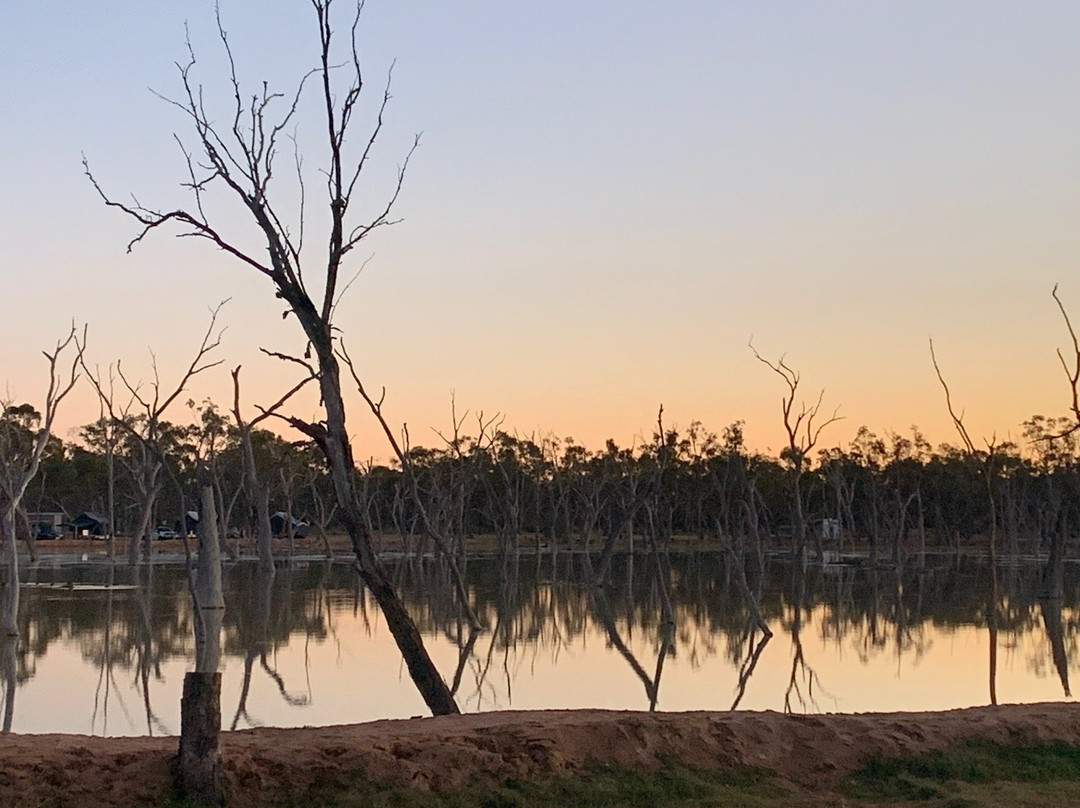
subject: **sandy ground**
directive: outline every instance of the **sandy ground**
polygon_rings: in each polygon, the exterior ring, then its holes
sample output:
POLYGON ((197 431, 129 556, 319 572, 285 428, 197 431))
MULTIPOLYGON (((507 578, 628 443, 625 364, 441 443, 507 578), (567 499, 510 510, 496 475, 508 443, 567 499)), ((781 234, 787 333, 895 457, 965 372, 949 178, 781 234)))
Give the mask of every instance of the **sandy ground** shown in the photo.
MULTIPOLYGON (((103 558, 107 552, 107 542, 103 539, 76 539, 67 538, 56 540, 40 540, 34 544, 39 557, 44 558, 85 554, 91 559, 103 558)), ((294 541, 294 551, 301 555, 322 554, 326 551, 322 538, 310 536, 294 541)), ((163 555, 184 555, 183 540, 154 540, 154 551, 163 555)), ((329 537, 334 554, 351 554, 351 545, 347 536, 333 534, 329 537)), ((128 537, 116 537, 114 544, 114 556, 120 560, 125 559, 129 541, 128 537)), ((245 555, 254 555, 251 539, 230 539, 229 543, 234 546, 240 544, 240 552, 245 555)), ((274 539, 273 544, 274 553, 284 558, 288 548, 286 539, 274 539)), ((21 558, 27 559, 26 546, 20 543, 19 548, 21 558)), ((194 553, 196 547, 196 540, 189 537, 189 546, 194 553)), ((396 549, 400 542, 396 541, 386 549, 396 549)))
MULTIPOLYGON (((89 561, 105 558, 107 545, 104 539, 67 538, 56 540, 40 540, 34 544, 39 557, 68 556, 86 554, 89 561)), ((307 538, 294 540, 294 553, 305 556, 325 554, 325 545, 322 537, 310 534, 307 538)), ((469 552, 495 552, 499 547, 495 536, 486 534, 467 538, 466 547, 469 552)), ((675 536, 672 541, 673 549, 690 548, 697 550, 719 549, 717 545, 693 536, 675 536)), ((348 535, 331 533, 327 537, 334 555, 350 556, 353 552, 348 535)), ((154 540, 154 551, 163 555, 181 555, 185 552, 182 540, 154 540)), ((401 537, 395 533, 384 533, 376 540, 381 550, 388 552, 400 552, 403 548, 401 537)), ((229 539, 229 544, 238 548, 242 556, 251 557, 255 554, 252 538, 229 539)), ((113 555, 119 559, 125 558, 129 540, 125 537, 116 537, 113 555)), ((275 556, 284 559, 288 551, 287 539, 275 538, 272 543, 275 556)), ((532 552, 537 544, 533 535, 521 535, 520 545, 523 552, 532 552)), ((25 544, 19 543, 19 553, 24 560, 27 556, 25 544)), ((196 544, 195 539, 191 538, 188 543, 194 552, 196 544)), ((602 543, 595 540, 592 548, 598 551, 602 543)), ((430 542, 427 546, 428 552, 435 552, 430 542)), ((570 549, 561 543, 560 552, 570 549)), ((638 541, 638 550, 644 549, 644 544, 638 541)))
MULTIPOLYGON (((706 768, 747 765, 775 770, 783 781, 821 792, 831 790, 844 776, 871 758, 923 752, 963 738, 1017 743, 1056 740, 1080 741, 1080 704, 1039 704, 965 709, 949 712, 803 716, 746 712, 647 713, 607 711, 504 712, 303 729, 258 729, 222 734, 231 806, 258 806, 283 794, 300 794, 314 784, 345 784, 374 779, 398 786, 437 790, 473 783, 573 771, 595 761, 647 770, 666 760, 706 768)), ((170 789, 177 742, 175 738, 108 739, 62 735, 0 735, 0 806, 79 805, 88 808, 151 804, 170 789)))

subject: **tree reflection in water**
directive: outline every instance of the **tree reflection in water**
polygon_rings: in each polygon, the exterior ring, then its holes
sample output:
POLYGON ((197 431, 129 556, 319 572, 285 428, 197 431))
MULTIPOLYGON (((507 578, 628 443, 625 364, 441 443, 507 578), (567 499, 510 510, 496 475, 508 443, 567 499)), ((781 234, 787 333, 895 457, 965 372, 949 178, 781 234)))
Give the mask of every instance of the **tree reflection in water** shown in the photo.
MULTIPOLYGON (((1019 661, 1032 681, 1054 678, 1068 697, 1070 667, 1076 664, 1080 625, 1076 568, 1066 568, 1062 597, 1042 597, 1041 569, 1014 565, 992 575, 974 559, 927 559, 926 568, 902 571, 842 566, 801 568, 771 558, 754 586, 762 615, 776 635, 771 641, 761 630, 725 556, 712 553, 655 553, 612 557, 604 585, 596 586, 595 566, 583 553, 544 553, 528 556, 472 557, 467 565, 468 593, 483 630, 470 627, 446 564, 431 558, 404 560, 393 571, 423 635, 449 647, 444 671, 462 705, 474 710, 512 708, 525 688, 535 704, 538 671, 556 670, 562 661, 593 665, 626 697, 625 708, 664 709, 660 678, 678 677, 665 706, 686 706, 687 681, 698 696, 690 705, 703 709, 773 706, 799 712, 837 706, 823 701, 821 674, 836 688, 836 658, 846 657, 880 676, 883 661, 895 675, 934 654, 948 654, 950 642, 934 644, 934 638, 964 630, 989 639, 988 673, 991 700, 998 698, 998 665, 1008 664, 1015 680, 1014 649, 1026 649, 1019 661), (717 693, 716 675, 729 677, 731 696, 717 693)), ((23 640, 0 642, 3 726, 17 730, 48 703, 15 712, 16 691, 31 684, 40 667, 52 665, 51 647, 75 649, 92 672, 84 693, 91 733, 168 733, 176 730, 170 686, 194 652, 184 569, 165 565, 32 567, 20 615, 23 640)), ((316 698, 333 705, 344 694, 320 691, 311 658, 352 670, 345 681, 359 692, 368 687, 369 671, 353 660, 358 645, 386 634, 350 564, 322 562, 282 568, 275 577, 260 573, 255 563, 226 564, 222 652, 227 673, 225 695, 232 728, 303 723, 316 698)), ((566 706, 573 693, 547 695, 550 707, 566 706)), ((335 720, 363 720, 374 715, 334 713, 335 720)), ((88 731, 74 716, 66 731, 88 731)))

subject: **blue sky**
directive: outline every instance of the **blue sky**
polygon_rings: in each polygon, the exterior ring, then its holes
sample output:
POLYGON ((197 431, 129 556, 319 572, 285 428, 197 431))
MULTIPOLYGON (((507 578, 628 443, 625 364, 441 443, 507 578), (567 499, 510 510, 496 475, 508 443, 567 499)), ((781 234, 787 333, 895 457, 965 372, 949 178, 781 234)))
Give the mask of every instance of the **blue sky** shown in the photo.
MULTIPOLYGON (((848 419, 827 436, 842 441, 862 422, 881 432, 919 423, 935 441, 952 439, 925 345, 930 335, 974 433, 1009 433, 1027 415, 1064 411, 1067 400, 1054 353, 1064 336, 1049 295, 1055 281, 1080 315, 1080 51, 1074 46, 1080 11, 1076 3, 817 3, 413 2, 368 1, 360 39, 374 97, 394 59, 393 101, 365 199, 377 205, 415 132, 424 132, 398 210, 405 220, 357 258, 373 258, 341 310, 341 324, 370 384, 388 386, 391 414, 421 428, 446 425, 452 389, 460 407, 502 412, 519 431, 549 430, 596 444, 609 435, 626 444, 650 424, 661 401, 672 423, 700 419, 716 429, 744 417, 751 442, 776 448, 780 437, 777 381, 753 360, 746 341, 801 368, 811 398, 821 386, 848 419)), ((225 364, 246 364, 252 399, 269 399, 288 379, 256 349, 296 347, 296 331, 262 279, 201 245, 157 236, 125 255, 132 224, 100 205, 80 171, 83 152, 107 189, 165 207, 182 203, 182 166, 172 133, 185 134, 183 117, 147 90, 176 95, 187 20, 210 99, 222 76, 210 1, 44 2, 6 7, 0 22, 0 234, 0 297, 19 301, 0 322, 0 375, 19 399, 40 395, 41 355, 72 317, 90 323, 92 359, 148 372, 147 346, 154 346, 166 378, 184 362, 206 320, 206 307, 228 296, 225 364)), ((286 89, 315 61, 315 30, 308 2, 222 0, 221 10, 244 80, 286 89)), ((297 132, 309 169, 317 169, 321 120, 306 113, 297 132)), ((192 397, 228 398, 225 369, 201 380, 192 397)), ((359 410, 352 422, 374 455, 384 450, 359 410)), ((79 423, 95 407, 87 392, 71 406, 68 423, 79 423)), ((218 219, 243 235, 244 220, 222 205, 218 219)))

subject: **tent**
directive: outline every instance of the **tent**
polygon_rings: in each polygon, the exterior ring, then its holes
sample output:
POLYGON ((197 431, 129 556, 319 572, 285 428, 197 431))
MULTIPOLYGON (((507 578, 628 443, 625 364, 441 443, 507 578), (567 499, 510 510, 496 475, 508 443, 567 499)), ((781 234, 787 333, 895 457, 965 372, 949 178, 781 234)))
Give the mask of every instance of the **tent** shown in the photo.
POLYGON ((91 512, 83 512, 68 524, 75 532, 76 536, 86 535, 101 536, 109 533, 109 522, 108 518, 91 512))

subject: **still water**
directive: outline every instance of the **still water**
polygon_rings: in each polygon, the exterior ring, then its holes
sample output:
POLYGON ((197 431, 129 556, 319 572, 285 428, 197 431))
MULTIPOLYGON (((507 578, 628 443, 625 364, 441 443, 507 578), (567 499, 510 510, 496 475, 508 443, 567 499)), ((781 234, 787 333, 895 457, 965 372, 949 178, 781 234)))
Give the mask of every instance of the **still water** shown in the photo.
MULTIPOLYGON (((580 555, 522 556, 513 565, 493 558, 471 558, 465 570, 472 598, 486 629, 472 634, 458 612, 446 571, 434 560, 389 562, 434 660, 452 686, 463 711, 548 708, 695 710, 764 709, 800 712, 926 710, 986 704, 1067 699, 1078 661, 1077 569, 1067 568, 1064 602, 1039 601, 1041 570, 1036 566, 1000 567, 994 586, 988 568, 968 558, 930 559, 924 571, 871 570, 857 564, 810 568, 806 573, 772 560, 761 585, 761 607, 775 636, 766 641, 756 629, 722 558, 711 554, 671 555, 670 567, 645 557, 616 559, 609 587, 598 591, 585 586, 587 559, 580 555), (674 627, 663 620, 661 581, 668 582, 674 627)), ((21 614, 22 641, 0 643, 3 726, 13 732, 117 735, 176 734, 183 674, 192 667, 192 618, 184 568, 165 565, 132 567, 99 563, 31 567, 25 572, 21 614)), ((222 703, 224 728, 322 725, 426 714, 378 611, 349 563, 313 561, 279 569, 272 579, 261 578, 253 563, 239 563, 226 568, 222 703)))

